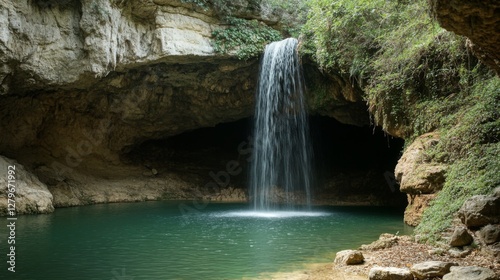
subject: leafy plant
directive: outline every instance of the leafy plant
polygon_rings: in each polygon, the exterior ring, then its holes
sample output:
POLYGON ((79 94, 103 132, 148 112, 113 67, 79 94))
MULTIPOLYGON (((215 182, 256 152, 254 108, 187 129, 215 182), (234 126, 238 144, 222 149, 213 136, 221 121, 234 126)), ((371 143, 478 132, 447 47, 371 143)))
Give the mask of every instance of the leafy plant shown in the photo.
POLYGON ((281 40, 282 36, 279 32, 256 20, 248 20, 232 17, 227 17, 226 20, 228 27, 214 30, 212 34, 214 39, 213 42, 213 46, 216 52, 222 54, 235 53, 239 59, 245 60, 259 55, 263 50, 265 45, 271 42, 281 40))

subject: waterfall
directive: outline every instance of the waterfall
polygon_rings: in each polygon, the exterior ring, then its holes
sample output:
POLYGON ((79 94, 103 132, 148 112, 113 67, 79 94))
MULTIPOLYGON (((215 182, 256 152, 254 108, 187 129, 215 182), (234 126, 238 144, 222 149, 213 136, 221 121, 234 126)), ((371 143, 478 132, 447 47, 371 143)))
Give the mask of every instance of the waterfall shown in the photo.
POLYGON ((297 52, 298 41, 292 37, 279 42, 274 42, 266 46, 265 51, 261 64, 256 101, 253 152, 250 177, 250 187, 252 203, 256 210, 271 210, 280 208, 293 209, 295 204, 310 208, 310 190, 311 152, 309 136, 308 120, 304 98, 304 87, 302 73, 297 52))

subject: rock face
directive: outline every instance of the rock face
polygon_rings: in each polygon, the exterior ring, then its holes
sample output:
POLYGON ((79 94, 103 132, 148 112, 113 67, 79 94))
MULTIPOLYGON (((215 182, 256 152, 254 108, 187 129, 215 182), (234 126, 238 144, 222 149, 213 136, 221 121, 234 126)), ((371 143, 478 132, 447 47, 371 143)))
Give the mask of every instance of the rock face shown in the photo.
POLYGON ((417 226, 420 222, 422 218, 423 211, 428 207, 431 201, 435 198, 437 194, 424 194, 420 195, 407 195, 408 204, 405 210, 404 215, 404 222, 411 226, 417 226))
POLYGON ((490 245, 486 246, 482 248, 482 252, 493 257, 496 261, 498 263, 500 263, 500 242, 497 242, 490 245))
POLYGON ((500 74, 500 54, 497 49, 500 44, 500 34, 499 30, 500 20, 499 14, 500 2, 493 0, 478 1, 468 0, 432 0, 431 3, 433 13, 442 27, 446 29, 467 37, 470 39, 470 46, 480 60, 500 74))
POLYGON ((446 274, 450 272, 450 267, 458 265, 457 264, 448 262, 436 261, 426 261, 428 262, 419 263, 412 266, 411 269, 412 274, 418 279, 431 279, 435 277, 442 277, 446 274))
POLYGON ((495 280, 499 279, 494 275, 496 274, 491 270, 486 268, 470 266, 471 267, 461 267, 455 266, 450 268, 450 273, 444 275, 443 280, 495 280))
MULTIPOLYGON (((2 0, 2 29, 0 40, 2 44, 2 62, 9 62, 3 70, 3 93, 29 91, 49 85, 88 87, 95 81, 92 77, 103 77, 111 72, 129 69, 139 65, 154 64, 167 61, 181 62, 175 58, 184 56, 201 57, 213 55, 213 49, 210 42, 211 31, 220 23, 212 12, 176 0, 164 1, 100 1, 96 0, 86 1, 71 0, 59 1, 14 1, 2 0)), ((248 5, 248 1, 240 1, 242 5, 248 5)))
MULTIPOLYGON (((141 168, 128 161, 123 158, 134 147, 149 140, 164 139, 187 131, 241 119, 252 115, 259 64, 257 58, 243 62, 230 55, 214 54, 211 39, 212 30, 226 27, 213 9, 204 9, 179 0, 82 1, 74 0, 0 0, 0 131, 6 132, 0 139, 0 154, 16 159, 38 175, 55 193, 56 205, 71 205, 83 202, 114 201, 129 195, 111 197, 105 194, 105 185, 115 185, 114 180, 128 180, 129 168, 134 169, 133 174, 141 168), (88 200, 86 195, 78 195, 78 186, 91 186, 91 177, 100 182, 88 200), (74 186, 71 192, 61 182, 74 186)), ((342 122, 357 125, 369 124, 369 118, 361 94, 339 76, 326 76, 305 61, 304 70, 309 83, 321 84, 325 90, 319 103, 315 92, 310 91, 308 96, 310 112, 336 117, 342 122)), ((262 24, 276 24, 276 20, 259 14, 255 1, 228 1, 233 10, 232 16, 258 20, 262 24)), ((155 188, 147 197, 156 197, 164 190, 155 188)), ((140 170, 139 177, 147 171, 140 170)))
POLYGON ((417 138, 406 150, 398 162, 398 164, 395 169, 395 175, 400 184, 400 190, 408 194, 416 195, 433 193, 441 189, 445 179, 445 172, 446 168, 444 165, 432 162, 425 153, 431 147, 437 144, 439 140, 439 135, 436 133, 428 133, 417 138))
POLYGON ((336 257, 335 258, 334 263, 340 265, 353 265, 360 264, 364 262, 364 257, 362 253, 362 252, 355 250, 345 250, 336 253, 336 257))
POLYGON ((446 165, 440 163, 434 162, 426 155, 426 151, 431 147, 437 144, 439 140, 439 134, 435 132, 422 135, 415 139, 413 143, 407 148, 398 163, 395 169, 395 176, 399 183, 401 191, 408 194, 408 199, 409 203, 405 213, 405 222, 413 226, 418 225, 422 214, 429 202, 434 196, 433 194, 439 191, 442 187, 445 181, 446 165))
POLYGON ((49 213, 54 210, 53 203, 53 197, 45 184, 39 181, 37 177, 26 170, 24 166, 13 160, 0 156, 0 169, 4 174, 0 178, 0 184, 2 187, 0 190, 0 215, 24 214, 45 213, 49 213), (9 178, 7 174, 13 176, 9 178), (15 196, 9 196, 9 194, 13 194, 15 196), (7 211, 13 209, 13 212, 7 211))

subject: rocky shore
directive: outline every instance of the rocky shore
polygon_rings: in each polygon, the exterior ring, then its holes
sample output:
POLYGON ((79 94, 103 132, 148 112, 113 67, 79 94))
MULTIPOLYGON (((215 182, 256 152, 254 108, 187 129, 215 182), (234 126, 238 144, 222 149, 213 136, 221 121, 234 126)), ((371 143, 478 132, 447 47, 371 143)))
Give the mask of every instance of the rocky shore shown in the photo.
POLYGON ((447 250, 442 246, 432 246, 416 242, 414 237, 408 236, 399 236, 388 234, 382 234, 379 239, 368 245, 363 245, 357 250, 349 250, 338 252, 335 260, 331 263, 310 265, 305 269, 297 271, 262 275, 260 279, 271 279, 280 280, 284 279, 305 280, 320 280, 324 279, 343 280, 408 279, 442 279, 455 280, 459 279, 476 280, 500 279, 500 260, 486 253, 478 246, 465 248, 461 251, 468 253, 461 255, 453 254, 456 249, 451 248, 447 250), (470 275, 477 275, 475 279, 470 275))

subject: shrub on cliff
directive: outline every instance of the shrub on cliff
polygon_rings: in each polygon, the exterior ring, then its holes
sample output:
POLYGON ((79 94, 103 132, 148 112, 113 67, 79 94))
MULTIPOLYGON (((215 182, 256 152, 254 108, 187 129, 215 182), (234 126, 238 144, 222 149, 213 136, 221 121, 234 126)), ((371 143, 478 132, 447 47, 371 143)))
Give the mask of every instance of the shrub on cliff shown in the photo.
POLYGON ((356 1, 340 0, 311 0, 308 20, 304 27, 305 41, 303 52, 312 56, 325 70, 336 71, 350 76, 352 83, 358 83, 365 91, 365 96, 376 125, 382 126, 385 130, 402 137, 415 136, 437 128, 433 122, 426 124, 412 122, 420 113, 419 103, 457 93, 470 85, 470 73, 478 63, 467 50, 464 38, 457 36, 442 29, 429 15, 426 1, 390 1, 378 0, 374 1, 360 0, 356 1))
POLYGON ((439 233, 452 225, 453 218, 466 199, 474 195, 491 193, 495 187, 500 186, 500 161, 497 157, 500 153, 500 79, 495 76, 477 81, 470 94, 462 92, 456 96, 440 102, 440 107, 454 106, 460 104, 452 115, 436 114, 441 117, 440 125, 441 140, 429 154, 437 160, 443 161, 449 165, 446 181, 443 188, 431 205, 425 212, 421 223, 416 229, 417 233, 422 234, 424 240, 433 242, 439 239, 439 233))

